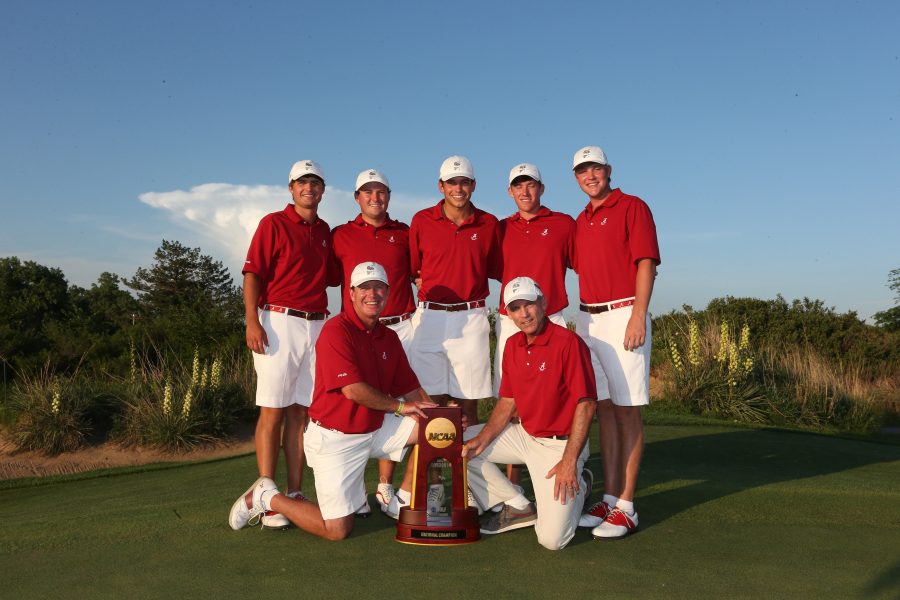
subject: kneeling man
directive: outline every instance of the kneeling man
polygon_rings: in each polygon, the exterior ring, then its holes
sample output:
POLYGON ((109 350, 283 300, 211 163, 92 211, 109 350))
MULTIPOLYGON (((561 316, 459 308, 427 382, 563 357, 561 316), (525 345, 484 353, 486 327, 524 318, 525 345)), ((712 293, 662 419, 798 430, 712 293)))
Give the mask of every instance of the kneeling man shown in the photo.
POLYGON ((468 459, 468 483, 481 506, 493 506, 504 501, 502 512, 490 514, 481 524, 481 533, 492 534, 534 525, 539 543, 550 550, 562 549, 573 537, 593 480, 583 465, 588 456, 587 436, 596 405, 596 386, 588 347, 576 334, 550 321, 546 315, 546 300, 538 285, 529 277, 518 277, 506 283, 504 301, 508 314, 520 331, 509 338, 503 353, 500 398, 486 424, 467 428, 463 453, 468 459), (531 474, 537 507, 527 501, 494 464, 525 464, 531 474), (509 422, 516 412, 521 420, 517 425, 509 422))
MULTIPOLYGON (((313 401, 309 411, 310 420, 304 441, 308 463, 314 472, 318 504, 302 498, 297 499, 281 494, 272 479, 262 476, 232 506, 228 522, 234 530, 240 529, 266 511, 273 510, 283 514, 296 526, 314 535, 333 540, 345 539, 352 530, 356 512, 365 498, 364 475, 367 461, 371 458, 401 461, 406 448, 418 440, 418 421, 412 417, 425 415, 420 409, 437 406, 422 389, 408 362, 397 334, 378 321, 388 297, 388 279, 383 266, 373 262, 364 262, 354 267, 350 279, 350 308, 325 323, 316 345, 317 355, 313 401)), ((401 488, 409 491, 409 482, 401 488)))

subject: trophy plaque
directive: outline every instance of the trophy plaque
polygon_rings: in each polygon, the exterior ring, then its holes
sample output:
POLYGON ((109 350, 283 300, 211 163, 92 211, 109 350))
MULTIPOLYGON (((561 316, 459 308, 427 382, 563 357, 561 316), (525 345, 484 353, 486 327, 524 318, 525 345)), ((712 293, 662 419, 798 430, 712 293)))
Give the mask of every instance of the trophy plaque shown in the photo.
POLYGON ((410 505, 401 507, 397 524, 396 541, 416 545, 451 545, 471 543, 480 540, 478 515, 477 508, 467 506, 467 471, 466 460, 461 457, 462 443, 461 409, 457 407, 438 407, 422 409, 428 418, 419 420, 419 439, 410 458, 413 477, 410 505), (437 485, 438 480, 443 487, 441 497, 450 503, 428 502, 429 488, 437 485), (449 477, 439 477, 439 471, 449 471, 449 477), (446 484, 449 479, 451 492, 447 495, 446 484))

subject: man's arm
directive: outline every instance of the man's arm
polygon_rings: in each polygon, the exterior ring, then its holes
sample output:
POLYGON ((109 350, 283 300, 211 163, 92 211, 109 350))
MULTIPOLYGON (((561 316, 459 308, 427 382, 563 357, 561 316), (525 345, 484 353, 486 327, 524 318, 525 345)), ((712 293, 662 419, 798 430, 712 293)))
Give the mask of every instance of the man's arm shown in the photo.
POLYGON ((476 437, 464 444, 462 450, 462 456, 465 458, 473 458, 479 455, 504 429, 509 423, 515 412, 515 401, 511 398, 500 398, 495 406, 487 423, 476 437))
POLYGON ((266 332, 259 322, 257 309, 261 290, 261 281, 258 275, 248 271, 244 276, 243 292, 245 309, 246 335, 246 342, 249 349, 255 353, 263 354, 268 343, 266 332))
POLYGON ((635 300, 630 318, 626 328, 623 344, 626 351, 631 351, 643 345, 645 341, 646 329, 646 317, 656 275, 656 261, 651 258, 643 258, 638 261, 637 267, 635 300))
POLYGON ((573 417, 570 434, 561 459, 546 475, 547 480, 556 476, 554 488, 554 500, 560 500, 561 504, 567 504, 567 498, 572 499, 580 488, 579 483, 579 474, 577 470, 577 460, 587 439, 591 422, 596 408, 596 400, 592 398, 582 398, 577 406, 573 417))
POLYGON ((357 403, 370 409, 393 413, 400 409, 400 414, 407 416, 415 416, 426 417, 420 408, 431 408, 439 406, 431 400, 420 388, 405 395, 403 401, 395 399, 364 382, 358 382, 341 387, 341 390, 345 397, 357 403))

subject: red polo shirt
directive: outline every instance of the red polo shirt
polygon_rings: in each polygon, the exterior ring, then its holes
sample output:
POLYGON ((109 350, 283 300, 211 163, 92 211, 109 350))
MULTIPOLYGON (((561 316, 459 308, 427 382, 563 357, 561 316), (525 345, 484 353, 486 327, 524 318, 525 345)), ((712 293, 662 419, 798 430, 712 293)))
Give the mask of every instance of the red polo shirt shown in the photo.
POLYGON ((649 207, 638 197, 624 194, 616 187, 601 206, 593 210, 590 202, 576 219, 574 269, 578 273, 581 301, 588 304, 601 303, 635 296, 637 261, 644 258, 651 258, 659 265, 660 255, 654 221, 649 207))
POLYGON ((293 204, 288 204, 283 211, 269 214, 261 220, 252 239, 242 273, 255 273, 262 283, 259 305, 272 304, 312 312, 327 312, 326 286, 335 284, 332 263, 332 239, 328 223, 318 218, 315 223, 308 223, 297 214, 293 204))
POLYGON ((392 397, 402 396, 420 387, 418 380, 410 367, 398 336, 395 332, 378 323, 372 332, 366 330, 354 310, 341 313, 326 322, 316 344, 316 364, 313 400, 309 410, 310 419, 318 421, 325 427, 347 433, 367 433, 377 430, 382 424, 385 411, 372 410, 349 399, 342 393, 341 388, 353 383, 363 382, 392 397))
POLYGON ((349 295, 351 273, 355 266, 366 261, 373 261, 382 265, 386 270, 389 286, 389 296, 382 317, 388 317, 400 315, 411 312, 415 307, 410 279, 409 252, 409 227, 404 223, 389 219, 381 227, 374 227, 364 221, 361 214, 355 220, 339 226, 332 231, 334 251, 338 269, 342 274, 342 310, 346 311, 351 310, 349 295))
POLYGON ((514 399, 517 413, 526 432, 535 437, 545 437, 555 435, 569 435, 576 406, 581 398, 597 399, 596 383, 589 350, 583 340, 575 333, 546 320, 544 330, 528 345, 524 332, 520 331, 509 338, 503 353, 500 396, 514 399))
POLYGON ((500 314, 507 314, 502 298, 506 283, 518 276, 528 276, 538 283, 547 300, 547 314, 554 314, 568 306, 565 278, 566 269, 571 267, 573 258, 575 222, 569 215, 552 211, 543 205, 536 215, 526 220, 518 212, 502 220, 499 225, 503 262, 500 314))
POLYGON ((499 242, 496 217, 473 206, 474 214, 459 226, 443 215, 443 199, 434 206, 420 211, 411 220, 409 239, 412 274, 422 276, 422 285, 417 292, 419 300, 450 304, 484 299, 489 295, 488 278, 499 279, 501 272, 499 242))

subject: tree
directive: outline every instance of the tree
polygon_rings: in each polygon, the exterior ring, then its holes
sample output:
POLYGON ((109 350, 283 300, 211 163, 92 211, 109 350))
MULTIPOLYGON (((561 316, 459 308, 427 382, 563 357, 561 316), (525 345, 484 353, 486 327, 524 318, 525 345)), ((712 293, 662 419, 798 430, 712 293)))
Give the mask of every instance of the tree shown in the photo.
POLYGON ((68 285, 61 270, 44 266, 32 261, 21 262, 17 257, 0 258, 0 355, 0 359, 5 360, 17 369, 36 367, 45 361, 52 346, 46 330, 49 324, 63 319, 68 305, 68 285))
POLYGON ((900 269, 893 269, 888 276, 888 287, 895 292, 895 300, 896 306, 887 310, 876 313, 873 317, 876 324, 888 331, 895 332, 900 331, 900 269))
POLYGON ((231 275, 221 262, 201 253, 200 248, 189 248, 176 241, 164 240, 154 255, 154 264, 148 268, 138 268, 133 278, 124 281, 126 285, 137 292, 139 309, 138 328, 144 332, 158 351, 172 350, 185 360, 193 353, 193 348, 236 342, 243 331, 243 305, 240 289, 234 285, 231 275))

